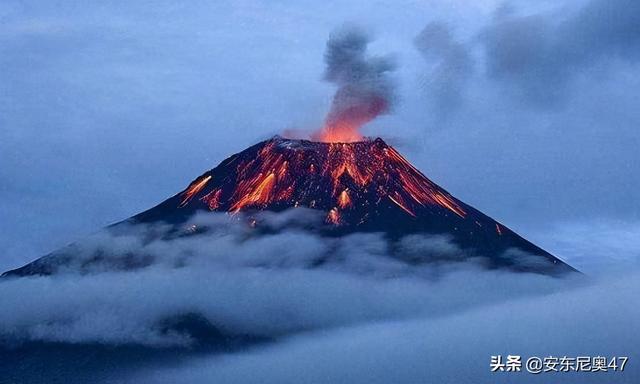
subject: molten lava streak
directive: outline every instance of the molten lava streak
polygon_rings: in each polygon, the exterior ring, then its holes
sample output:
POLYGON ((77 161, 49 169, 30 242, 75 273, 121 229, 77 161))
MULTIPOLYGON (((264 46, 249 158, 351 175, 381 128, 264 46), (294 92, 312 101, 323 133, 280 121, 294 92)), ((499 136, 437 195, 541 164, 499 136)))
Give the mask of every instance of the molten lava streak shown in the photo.
POLYGON ((235 156, 226 161, 232 173, 204 175, 192 183, 180 196, 179 207, 200 204, 208 210, 235 212, 250 209, 281 209, 301 207, 323 210, 327 213, 327 222, 334 224, 351 222, 361 224, 386 207, 395 206, 404 214, 417 218, 423 210, 454 215, 464 219, 467 214, 462 204, 423 175, 396 151, 379 139, 345 143, 325 143, 275 138, 255 147, 253 155, 235 156))
POLYGON ((243 189, 244 195, 231 207, 231 211, 237 212, 247 205, 265 204, 270 201, 270 195, 276 180, 276 176, 274 173, 270 173, 265 177, 252 180, 247 187, 243 189))
POLYGON ((338 209, 334 207, 328 212, 326 220, 329 223, 336 225, 340 224, 340 215, 338 209))
POLYGON ((199 180, 194 181, 182 194, 183 197, 179 206, 182 207, 189 203, 189 202, 193 197, 195 195, 203 188, 212 177, 213 176, 209 175, 199 180))
POLYGON ((346 189, 342 191, 338 197, 338 203, 339 207, 343 209, 348 207, 351 205, 351 201, 347 191, 346 189))

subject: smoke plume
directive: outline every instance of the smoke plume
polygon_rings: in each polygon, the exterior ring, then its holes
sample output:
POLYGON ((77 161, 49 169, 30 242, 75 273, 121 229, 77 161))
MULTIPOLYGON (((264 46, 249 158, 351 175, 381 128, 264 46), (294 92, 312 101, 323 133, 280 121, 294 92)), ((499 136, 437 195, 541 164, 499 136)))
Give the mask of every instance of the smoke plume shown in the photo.
POLYGON ((326 68, 324 79, 338 86, 323 128, 314 135, 314 139, 325 141, 339 141, 343 142, 356 141, 363 138, 358 129, 381 114, 389 112, 393 104, 394 92, 393 83, 388 74, 395 69, 395 62, 388 56, 367 56, 367 47, 372 38, 363 30, 353 27, 348 27, 334 32, 327 43, 325 58, 326 68))
POLYGON ((469 48, 464 44, 456 40, 449 25, 439 22, 430 22, 414 40, 414 44, 426 61, 434 66, 426 78, 425 84, 432 106, 432 111, 440 117, 445 118, 460 107, 463 101, 466 86, 474 71, 474 63, 469 48))

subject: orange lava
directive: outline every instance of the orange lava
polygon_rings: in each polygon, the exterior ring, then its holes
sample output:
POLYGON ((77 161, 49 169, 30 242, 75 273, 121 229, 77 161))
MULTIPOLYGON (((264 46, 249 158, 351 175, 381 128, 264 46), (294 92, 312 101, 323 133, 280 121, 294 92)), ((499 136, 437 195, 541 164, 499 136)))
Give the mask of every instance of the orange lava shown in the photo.
POLYGON ((269 173, 266 177, 256 180, 245 188, 249 189, 246 194, 242 197, 231 207, 231 211, 237 212, 247 205, 260 204, 267 204, 270 200, 270 194, 275 184, 276 178, 275 173, 269 173))
POLYGON ((222 190, 220 189, 214 189, 202 198, 203 201, 206 202, 209 209, 213 211, 214 210, 218 209, 220 205, 220 199, 222 190))
POLYGON ((351 200, 346 189, 342 191, 338 197, 338 203, 339 207, 343 209, 349 207, 351 204, 351 200))
POLYGON ((329 223, 336 225, 340 224, 340 215, 337 209, 337 208, 334 207, 328 212, 326 220, 329 223))
POLYGON ((325 210, 327 214, 327 222, 335 224, 352 220, 356 222, 367 220, 369 214, 374 215, 377 208, 384 201, 391 202, 408 215, 416 217, 422 209, 442 208, 464 219, 467 214, 459 202, 427 178, 395 150, 380 140, 368 140, 350 143, 318 143, 278 139, 274 139, 259 147, 253 156, 231 157, 227 164, 232 173, 225 176, 215 176, 215 184, 211 175, 195 180, 181 195, 180 207, 187 206, 195 196, 210 210, 221 210, 235 213, 247 209, 306 207, 325 210), (362 217, 351 217, 349 213, 366 206, 368 214, 362 217))
POLYGON ((337 100, 344 98, 349 99, 350 89, 344 89, 338 91, 334 100, 334 104, 327 117, 324 127, 312 135, 313 140, 322 142, 339 143, 346 143, 362 141, 364 137, 359 131, 362 126, 368 123, 389 109, 389 103, 387 99, 379 95, 373 96, 367 103, 356 103, 336 104, 337 100))
POLYGON ((195 195, 203 188, 212 177, 210 175, 202 179, 194 181, 182 194, 183 197, 179 206, 182 207, 189 203, 189 202, 193 197, 195 195))
POLYGON ((365 138, 358 131, 359 126, 347 123, 335 123, 337 124, 327 125, 324 127, 317 133, 312 136, 313 139, 321 142, 340 143, 349 143, 363 140, 365 138))
POLYGON ((391 196, 388 196, 391 201, 393 202, 409 214, 414 217, 416 217, 415 213, 405 206, 405 204, 403 201, 401 196, 397 193, 395 193, 395 198, 391 196))
POLYGON ((438 192, 433 195, 434 199, 443 206, 447 208, 459 216, 465 218, 466 212, 459 207, 450 197, 438 192))

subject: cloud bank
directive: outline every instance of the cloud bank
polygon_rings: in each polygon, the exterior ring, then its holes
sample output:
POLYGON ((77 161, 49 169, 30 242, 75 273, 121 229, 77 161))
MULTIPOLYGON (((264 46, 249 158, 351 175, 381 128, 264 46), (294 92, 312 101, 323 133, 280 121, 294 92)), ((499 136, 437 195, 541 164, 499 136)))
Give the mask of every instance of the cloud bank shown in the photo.
MULTIPOLYGON (((135 375, 131 382, 154 383, 202 383, 214 381, 229 383, 411 383, 422 382, 453 383, 467 382, 482 383, 546 383, 559 381, 570 383, 636 383, 640 370, 631 363, 639 357, 637 323, 640 311, 634 303, 640 285, 637 273, 600 282, 580 289, 506 302, 434 318, 420 316, 414 319, 363 324, 333 331, 317 332, 291 338, 278 345, 219 358, 201 358, 183 366, 135 375), (521 355, 525 359, 534 356, 629 356, 629 362, 624 372, 564 373, 542 373, 537 375, 524 372, 505 372, 491 373, 489 367, 490 355, 521 355)), ((448 292, 444 289, 440 294, 447 296, 448 292)))
MULTIPOLYGON (((64 346, 103 347, 116 351, 124 347, 140 347, 147 354, 170 349, 181 358, 142 363, 127 371, 105 361, 109 379, 124 382, 162 383, 169 382, 284 383, 288 382, 413 383, 417 381, 458 382, 469 379, 478 382, 512 382, 512 376, 489 373, 489 357, 496 354, 545 355, 623 355, 638 359, 638 336, 634 326, 640 313, 633 303, 640 287, 637 273, 626 272, 592 278, 572 273, 563 278, 482 268, 483 263, 468 259, 446 236, 409 235, 392 246, 403 248, 402 259, 390 254, 391 243, 379 234, 356 234, 334 239, 324 238, 304 228, 323 217, 303 209, 263 216, 260 235, 234 216, 212 213, 196 216, 177 232, 164 225, 122 225, 98 234, 72 247, 74 259, 66 259, 54 275, 0 279, 0 352, 13 353, 11 348, 27 348, 34 342, 64 346), (190 320, 206 327, 208 336, 183 325, 190 320), (227 340, 246 340, 248 344, 224 350, 227 340), (204 346, 222 347, 209 355, 197 348, 204 346), (438 255, 438 263, 423 262, 438 255)), ((599 382, 605 375, 564 374, 568 382, 599 382)), ((625 372, 606 375, 630 383, 639 371, 630 365, 625 372)), ((535 265, 539 261, 512 249, 510 256, 535 265)), ((0 371, 30 373, 30 368, 0 365, 0 371)), ((544 382, 547 378, 521 373, 517 380, 544 382)), ((103 378, 92 371, 87 374, 99 383, 103 378)))
MULTIPOLYGON (((180 346, 196 342, 189 333, 169 332, 162 325, 170 318, 190 314, 197 314, 225 334, 269 338, 276 338, 295 333, 383 319, 438 316, 510 298, 552 292, 579 284, 579 275, 565 279, 484 269, 482 258, 469 258, 446 237, 434 235, 410 235, 393 244, 380 234, 358 233, 339 238, 326 238, 302 229, 310 221, 322 219, 309 210, 293 210, 280 214, 268 213, 260 219, 262 229, 272 233, 258 235, 235 217, 213 213, 196 216, 177 233, 164 225, 121 225, 70 246, 48 262, 57 264, 51 276, 7 278, 1 281, 0 296, 7 310, 0 316, 0 338, 12 341, 50 341, 74 343, 138 344, 152 346, 180 346), (402 249, 401 258, 391 253, 392 246, 402 249)), ((523 259, 531 256, 515 254, 523 259)))

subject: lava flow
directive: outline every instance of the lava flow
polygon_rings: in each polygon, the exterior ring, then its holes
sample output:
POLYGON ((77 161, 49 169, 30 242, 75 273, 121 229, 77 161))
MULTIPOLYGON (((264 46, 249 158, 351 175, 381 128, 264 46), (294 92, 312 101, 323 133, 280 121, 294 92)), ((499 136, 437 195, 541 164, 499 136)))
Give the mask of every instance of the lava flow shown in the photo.
POLYGON ((363 223, 373 214, 384 207, 395 206, 405 215, 415 217, 424 210, 447 212, 464 219, 467 214, 462 204, 422 174, 394 149, 380 139, 343 143, 332 143, 291 140, 276 137, 230 158, 219 167, 199 177, 180 195, 179 207, 203 208, 234 213, 247 210, 277 210, 296 207, 306 207, 325 211, 328 222, 337 225, 347 223, 363 223))
MULTIPOLYGON (((207 227, 200 228, 190 221, 199 212, 224 212, 251 228, 248 236, 259 236, 273 231, 267 215, 260 215, 261 211, 275 212, 308 208, 297 215, 281 217, 305 217, 304 223, 285 223, 298 230, 310 231, 325 236, 345 236, 355 233, 381 233, 390 240, 390 252, 405 262, 461 260, 470 256, 490 268, 507 267, 520 271, 555 274, 575 270, 547 252, 524 239, 505 226, 470 206, 456 199, 417 170, 393 148, 380 139, 341 143, 332 143, 291 140, 276 137, 248 148, 228 158, 216 167, 195 179, 186 189, 152 208, 113 226, 109 230, 128 232, 133 224, 144 223, 170 225, 179 236, 198 236, 207 233, 207 227), (423 246, 419 236, 415 242, 408 234, 439 234, 446 244, 443 249, 423 246), (514 248, 523 252, 513 255, 514 248)), ((68 246, 54 255, 49 255, 3 275, 8 276, 53 273, 71 260, 68 246)))

